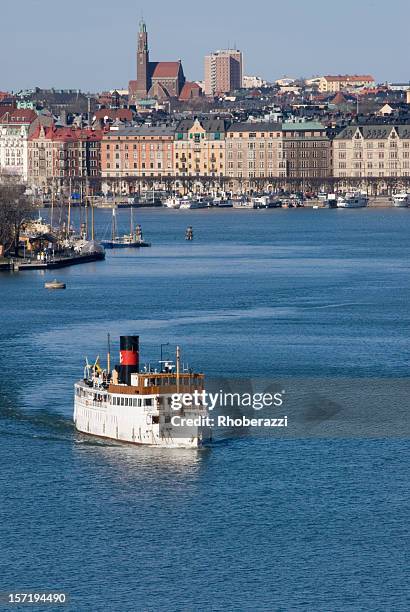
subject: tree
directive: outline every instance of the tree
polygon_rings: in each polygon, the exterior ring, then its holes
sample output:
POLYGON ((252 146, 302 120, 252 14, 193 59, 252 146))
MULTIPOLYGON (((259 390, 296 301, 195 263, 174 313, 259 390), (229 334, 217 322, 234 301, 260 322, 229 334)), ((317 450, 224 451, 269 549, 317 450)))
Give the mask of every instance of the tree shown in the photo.
POLYGON ((5 255, 13 253, 17 256, 20 236, 21 231, 24 225, 33 215, 35 208, 33 202, 26 196, 26 187, 18 177, 3 173, 0 177, 0 245, 3 245, 5 255))

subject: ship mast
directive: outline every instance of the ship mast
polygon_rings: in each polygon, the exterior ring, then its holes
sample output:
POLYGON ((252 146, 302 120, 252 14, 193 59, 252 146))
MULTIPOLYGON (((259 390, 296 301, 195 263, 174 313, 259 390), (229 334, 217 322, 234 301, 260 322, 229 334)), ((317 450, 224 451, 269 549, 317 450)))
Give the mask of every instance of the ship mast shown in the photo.
POLYGON ((66 235, 68 240, 70 238, 70 234, 71 214, 71 202, 72 186, 72 182, 70 177, 69 184, 69 195, 68 210, 67 227, 67 231, 66 235))
POLYGON ((112 230, 111 235, 112 241, 114 241, 116 236, 116 218, 115 207, 113 204, 112 213, 112 230))
POLYGON ((180 383, 180 348, 178 345, 176 348, 176 383, 177 393, 179 393, 180 383))
POLYGON ((92 198, 90 202, 91 210, 91 240, 94 241, 94 208, 92 198))
POLYGON ((107 376, 108 380, 110 380, 111 372, 111 360, 110 351, 110 333, 108 333, 107 336, 107 376))

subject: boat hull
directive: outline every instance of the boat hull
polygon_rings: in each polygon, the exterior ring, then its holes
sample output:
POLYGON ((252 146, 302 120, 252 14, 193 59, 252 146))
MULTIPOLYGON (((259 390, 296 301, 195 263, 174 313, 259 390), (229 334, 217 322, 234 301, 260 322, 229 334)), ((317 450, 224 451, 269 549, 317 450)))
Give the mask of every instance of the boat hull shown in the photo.
POLYGON ((134 405, 140 398, 132 397, 121 398, 133 405, 114 405, 112 398, 108 392, 92 389, 79 382, 75 387, 74 416, 75 429, 82 433, 126 443, 155 446, 166 448, 199 448, 211 440, 211 430, 207 423, 207 414, 206 410, 190 409, 185 409, 183 414, 177 411, 163 411, 159 408, 155 397, 141 399, 141 406, 134 405))
POLYGON ((107 241, 101 241, 101 245, 106 249, 112 249, 133 248, 137 248, 148 247, 152 244, 145 242, 122 243, 107 241))

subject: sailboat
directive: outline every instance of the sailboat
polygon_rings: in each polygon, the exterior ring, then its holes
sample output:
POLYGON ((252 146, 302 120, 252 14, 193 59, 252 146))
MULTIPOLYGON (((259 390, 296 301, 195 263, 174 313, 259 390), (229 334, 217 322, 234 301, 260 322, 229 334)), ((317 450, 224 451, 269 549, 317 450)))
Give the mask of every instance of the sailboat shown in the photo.
POLYGON ((117 236, 116 210, 113 206, 112 213, 112 231, 110 240, 101 240, 100 242, 103 247, 107 249, 122 248, 129 248, 150 247, 151 244, 143 240, 142 229, 139 224, 134 227, 133 216, 133 207, 130 208, 130 233, 122 236, 117 236))

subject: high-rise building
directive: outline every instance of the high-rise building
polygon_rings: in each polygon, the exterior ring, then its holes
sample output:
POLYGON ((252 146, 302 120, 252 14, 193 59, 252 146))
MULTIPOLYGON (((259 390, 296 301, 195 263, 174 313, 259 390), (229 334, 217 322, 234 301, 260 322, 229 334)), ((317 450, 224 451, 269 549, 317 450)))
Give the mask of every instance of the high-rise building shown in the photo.
POLYGON ((230 49, 217 51, 205 57, 205 94, 211 96, 226 93, 242 87, 243 71, 243 56, 241 51, 230 49))

